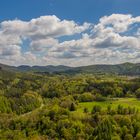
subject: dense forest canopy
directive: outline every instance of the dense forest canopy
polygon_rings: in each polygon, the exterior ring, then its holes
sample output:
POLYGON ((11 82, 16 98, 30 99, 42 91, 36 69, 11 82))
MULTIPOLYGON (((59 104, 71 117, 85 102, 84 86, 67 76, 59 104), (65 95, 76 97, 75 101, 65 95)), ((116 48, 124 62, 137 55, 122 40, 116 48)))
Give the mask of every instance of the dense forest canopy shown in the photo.
POLYGON ((5 140, 18 140, 22 139, 29 140, 63 139, 70 140, 95 140, 134 140, 140 140, 140 115, 139 111, 140 107, 140 78, 136 77, 112 75, 75 74, 75 75, 41 73, 23 72, 18 72, 6 71, 1 69, 0 72, 0 139, 5 140))

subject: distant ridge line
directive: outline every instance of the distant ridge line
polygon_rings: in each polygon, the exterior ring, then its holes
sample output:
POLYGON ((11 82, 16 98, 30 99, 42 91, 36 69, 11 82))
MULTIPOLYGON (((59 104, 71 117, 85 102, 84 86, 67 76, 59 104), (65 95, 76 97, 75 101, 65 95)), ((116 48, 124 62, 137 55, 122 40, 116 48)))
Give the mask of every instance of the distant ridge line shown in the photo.
POLYGON ((128 75, 140 75, 140 63, 135 63, 125 62, 127 63, 115 64, 99 64, 84 66, 72 67, 63 65, 53 66, 55 65, 41 66, 36 66, 38 65, 32 66, 26 65, 22 65, 15 67, 17 66, 11 66, 3 64, 0 64, 0 70, 12 71, 27 72, 46 72, 50 73, 65 74, 71 74, 84 73, 101 74, 111 74, 128 75))

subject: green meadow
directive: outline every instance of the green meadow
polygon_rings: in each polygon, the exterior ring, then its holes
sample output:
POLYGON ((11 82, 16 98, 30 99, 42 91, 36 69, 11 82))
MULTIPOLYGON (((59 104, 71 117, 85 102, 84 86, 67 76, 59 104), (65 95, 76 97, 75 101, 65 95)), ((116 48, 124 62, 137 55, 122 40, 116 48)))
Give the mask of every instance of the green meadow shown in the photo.
POLYGON ((97 102, 98 101, 89 102, 79 103, 77 110, 79 112, 83 112, 84 108, 86 108, 90 111, 92 110, 93 106, 98 105, 100 105, 103 109, 107 109, 107 108, 110 104, 112 108, 117 108, 118 105, 121 105, 125 107, 131 106, 129 107, 135 107, 140 110, 140 100, 139 100, 135 98, 117 98, 111 101, 97 102))
POLYGON ((108 106, 110 105, 112 109, 117 109, 118 105, 122 105, 124 107, 134 107, 140 111, 140 100, 136 98, 115 98, 115 99, 108 101, 99 102, 95 101, 91 102, 83 102, 78 104, 77 109, 76 111, 72 112, 71 111, 71 116, 72 118, 77 120, 80 119, 81 119, 81 120, 89 117, 89 115, 85 113, 84 114, 84 110, 86 107, 89 113, 90 113, 95 105, 97 105, 101 106, 102 110, 102 111, 106 112, 108 106))

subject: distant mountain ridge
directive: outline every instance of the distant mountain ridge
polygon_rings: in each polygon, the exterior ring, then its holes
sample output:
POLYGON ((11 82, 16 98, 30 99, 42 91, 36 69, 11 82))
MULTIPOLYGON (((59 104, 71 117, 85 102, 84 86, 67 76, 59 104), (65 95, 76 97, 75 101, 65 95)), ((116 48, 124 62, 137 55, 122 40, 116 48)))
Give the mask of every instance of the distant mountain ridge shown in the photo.
POLYGON ((140 75, 140 63, 135 63, 137 64, 131 63, 122 63, 124 64, 109 65, 105 64, 101 65, 100 64, 96 65, 83 66, 77 67, 72 67, 61 65, 55 66, 51 65, 45 66, 34 66, 22 65, 17 67, 13 66, 6 65, 2 64, 0 64, 0 70, 12 71, 29 72, 38 72, 40 73, 45 72, 50 73, 67 74, 71 74, 84 73, 101 74, 111 74, 128 75, 140 75))
POLYGON ((45 66, 31 66, 33 67, 30 66, 22 65, 15 68, 19 69, 17 70, 23 71, 27 71, 42 72, 53 72, 51 73, 56 72, 65 71, 70 69, 71 67, 61 65, 55 66, 51 65, 45 66))

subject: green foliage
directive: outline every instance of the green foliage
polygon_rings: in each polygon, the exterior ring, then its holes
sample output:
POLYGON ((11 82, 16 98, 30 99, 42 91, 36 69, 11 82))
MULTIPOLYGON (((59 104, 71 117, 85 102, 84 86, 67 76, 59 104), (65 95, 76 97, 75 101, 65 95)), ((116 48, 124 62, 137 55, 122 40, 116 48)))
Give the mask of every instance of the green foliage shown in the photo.
POLYGON ((132 134, 126 134, 124 138, 124 140, 133 140, 133 138, 132 134))
POLYGON ((49 82, 44 84, 42 88, 42 94, 44 97, 49 98, 60 97, 61 93, 62 95, 63 93, 61 85, 59 85, 59 82, 58 82, 51 80, 53 81, 49 81, 49 82))
POLYGON ((97 105, 95 105, 92 110, 92 114, 96 113, 97 112, 101 112, 101 106, 97 105))
POLYGON ((125 77, 104 75, 98 76, 89 74, 67 75, 61 75, 33 73, 9 73, 1 70, 0 79, 0 139, 5 140, 37 140, 53 139, 80 140, 118 140, 125 139, 129 140, 133 139, 140 140, 140 115, 139 111, 140 107, 140 101, 134 97, 139 98, 140 78, 133 79, 135 78, 125 77))
POLYGON ((136 90, 136 97, 139 98, 140 98, 140 88, 136 90))
POLYGON ((72 104, 71 102, 70 111, 75 111, 76 110, 76 106, 73 102, 72 104))
POLYGON ((90 102, 94 101, 94 96, 90 93, 84 93, 80 95, 78 100, 81 102, 90 102))
POLYGON ((12 112, 9 101, 6 97, 2 96, 0 96, 0 113, 8 113, 12 112))
POLYGON ((84 113, 88 113, 88 111, 89 113, 88 108, 85 107, 84 109, 84 113))
POLYGON ((112 119, 113 118, 107 118, 103 119, 100 123, 100 125, 99 123, 97 129, 96 127, 94 134, 95 132, 96 138, 98 140, 104 140, 102 139, 107 140, 111 140, 113 133, 114 129, 113 131, 113 123, 114 123, 112 119))
POLYGON ((139 140, 140 138, 140 131, 136 136, 136 140, 139 140))

